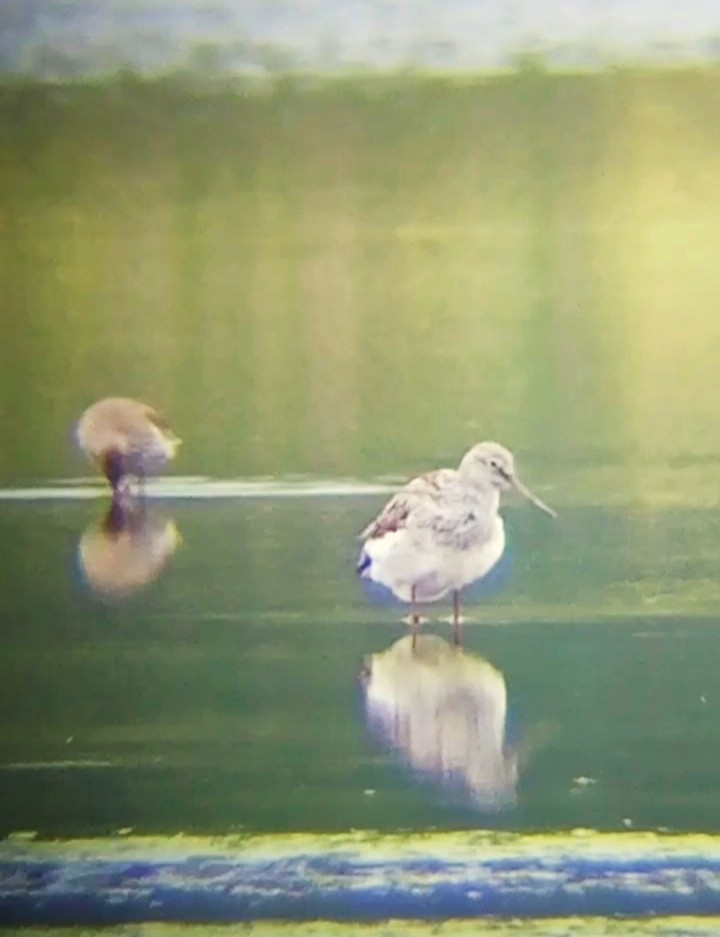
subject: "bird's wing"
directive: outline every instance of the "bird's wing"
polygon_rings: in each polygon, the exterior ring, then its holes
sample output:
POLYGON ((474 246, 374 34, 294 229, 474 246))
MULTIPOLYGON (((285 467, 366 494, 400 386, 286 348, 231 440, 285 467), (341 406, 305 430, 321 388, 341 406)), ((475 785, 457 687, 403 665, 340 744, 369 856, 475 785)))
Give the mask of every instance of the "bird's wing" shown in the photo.
POLYGON ((382 538, 385 534, 400 530, 412 523, 412 519, 431 515, 441 498, 444 489, 455 480, 456 472, 450 469, 439 469, 414 478, 392 497, 379 514, 360 534, 361 540, 382 538))

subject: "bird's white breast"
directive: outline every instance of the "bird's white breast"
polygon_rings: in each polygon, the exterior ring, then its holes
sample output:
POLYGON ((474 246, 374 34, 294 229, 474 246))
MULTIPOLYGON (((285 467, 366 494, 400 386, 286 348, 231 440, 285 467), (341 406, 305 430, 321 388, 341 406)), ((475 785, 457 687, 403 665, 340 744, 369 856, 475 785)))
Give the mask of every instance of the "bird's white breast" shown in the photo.
POLYGON ((484 577, 501 558, 505 545, 504 525, 500 516, 496 514, 484 537, 437 538, 430 529, 404 528, 367 541, 364 548, 371 561, 368 573, 370 578, 390 589, 401 601, 411 601, 414 586, 416 601, 433 601, 441 598, 450 591, 459 590, 484 577))

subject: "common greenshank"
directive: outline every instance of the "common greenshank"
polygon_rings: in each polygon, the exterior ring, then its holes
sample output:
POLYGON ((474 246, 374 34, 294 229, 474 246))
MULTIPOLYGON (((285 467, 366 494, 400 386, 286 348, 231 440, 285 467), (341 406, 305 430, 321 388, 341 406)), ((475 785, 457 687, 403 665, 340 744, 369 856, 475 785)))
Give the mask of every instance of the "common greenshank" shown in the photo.
POLYGON ((418 603, 438 601, 450 592, 453 597, 453 619, 455 642, 460 643, 460 594, 462 589, 487 575, 499 560, 505 548, 504 525, 499 513, 500 493, 513 488, 550 516, 556 516, 554 511, 522 484, 517 475, 512 453, 499 443, 482 441, 466 452, 457 469, 441 468, 414 478, 399 491, 360 535, 363 545, 357 567, 358 574, 388 588, 401 601, 410 604, 410 620, 415 634, 419 626, 418 603))

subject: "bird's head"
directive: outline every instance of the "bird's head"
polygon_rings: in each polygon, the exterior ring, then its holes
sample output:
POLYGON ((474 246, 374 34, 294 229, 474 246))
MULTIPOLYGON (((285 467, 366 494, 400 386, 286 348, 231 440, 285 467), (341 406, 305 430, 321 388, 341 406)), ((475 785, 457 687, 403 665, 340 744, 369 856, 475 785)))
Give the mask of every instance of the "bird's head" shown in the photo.
POLYGON ((554 517, 557 513, 530 491, 518 478, 513 454, 505 447, 496 442, 486 441, 477 444, 466 453, 459 466, 460 474, 470 482, 483 487, 490 487, 502 492, 513 488, 543 511, 554 517))

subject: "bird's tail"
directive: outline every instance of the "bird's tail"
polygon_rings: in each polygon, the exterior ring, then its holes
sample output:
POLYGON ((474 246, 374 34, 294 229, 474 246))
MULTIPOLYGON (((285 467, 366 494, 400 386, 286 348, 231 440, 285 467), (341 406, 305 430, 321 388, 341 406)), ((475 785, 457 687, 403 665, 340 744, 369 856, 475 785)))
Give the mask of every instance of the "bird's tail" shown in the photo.
POLYGON ((358 559, 356 570, 357 575, 364 576, 369 569, 372 563, 372 559, 364 549, 363 549, 358 559))

